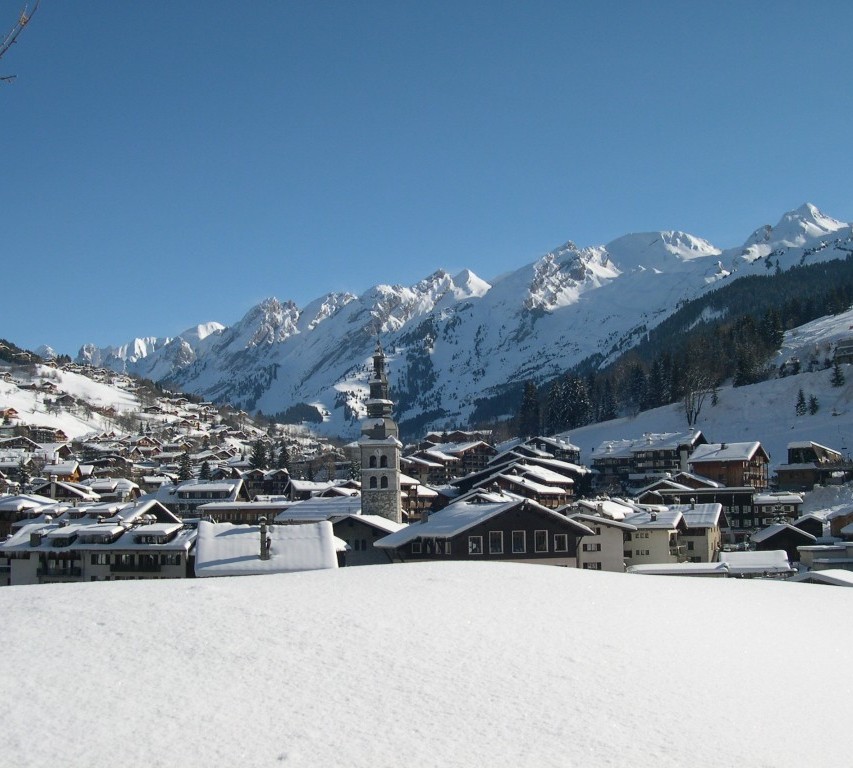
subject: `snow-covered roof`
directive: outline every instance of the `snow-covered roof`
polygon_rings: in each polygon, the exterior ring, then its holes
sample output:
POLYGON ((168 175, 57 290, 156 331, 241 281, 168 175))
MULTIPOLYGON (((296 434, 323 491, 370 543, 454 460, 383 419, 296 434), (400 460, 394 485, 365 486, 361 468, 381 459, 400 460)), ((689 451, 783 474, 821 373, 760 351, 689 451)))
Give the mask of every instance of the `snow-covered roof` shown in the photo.
POLYGON ((327 521, 297 525, 268 526, 266 530, 269 543, 269 559, 262 559, 260 555, 261 546, 260 525, 233 525, 229 523, 212 523, 202 520, 198 526, 195 567, 196 576, 226 576, 280 573, 324 569, 337 567, 336 544, 331 523, 327 521))
POLYGON ((635 526, 639 529, 656 529, 671 530, 683 526, 685 522, 683 514, 679 511, 663 507, 659 507, 655 509, 643 509, 628 515, 624 518, 624 522, 628 523, 635 526))
POLYGON ((758 493, 753 496, 753 503, 757 505, 775 505, 779 504, 792 505, 798 505, 803 503, 803 498, 801 494, 790 492, 772 492, 770 493, 758 493))
POLYGON ((729 569, 726 563, 717 562, 713 563, 705 563, 686 562, 682 563, 639 564, 630 566, 626 569, 627 573, 651 575, 696 576, 725 576, 729 574, 729 569))
POLYGON ((598 499, 594 500, 581 500, 577 502, 577 508, 590 510, 591 514, 598 515, 614 520, 620 521, 624 521, 627 515, 635 513, 635 508, 610 499, 598 499))
POLYGON ((681 512, 683 516, 688 528, 705 528, 716 527, 721 524, 722 506, 720 503, 697 503, 699 504, 669 505, 669 510, 681 512))
MULTIPOLYGON (((510 495, 490 492, 476 492, 465 497, 430 515, 426 521, 411 524, 400 530, 375 542, 374 547, 393 549, 404 545, 420 537, 429 538, 448 539, 503 513, 523 504, 529 505, 539 512, 563 521, 569 519, 561 515, 533 502, 510 495)), ((587 527, 575 521, 568 521, 580 532, 591 533, 587 527)))
POLYGON ((789 577, 788 582, 794 582, 815 583, 848 587, 853 587, 853 571, 841 569, 827 569, 825 570, 815 570, 799 573, 789 577))
POLYGON ((315 497, 305 500, 289 503, 286 508, 276 514, 275 522, 313 521, 328 520, 336 516, 343 516, 351 514, 360 514, 362 501, 360 495, 353 496, 315 497))
POLYGON ((720 552, 718 556, 719 561, 727 564, 730 574, 737 575, 785 574, 793 572, 788 560, 785 550, 768 550, 766 551, 746 551, 720 552))
POLYGON ((755 440, 750 442, 724 443, 710 443, 698 446, 691 454, 688 460, 689 464, 735 461, 749 461, 761 447, 761 443, 755 440))
POLYGON ((816 541, 816 537, 801 529, 786 523, 774 523, 750 535, 750 541, 754 543, 761 543, 787 530, 790 533, 805 540, 813 542, 816 541))

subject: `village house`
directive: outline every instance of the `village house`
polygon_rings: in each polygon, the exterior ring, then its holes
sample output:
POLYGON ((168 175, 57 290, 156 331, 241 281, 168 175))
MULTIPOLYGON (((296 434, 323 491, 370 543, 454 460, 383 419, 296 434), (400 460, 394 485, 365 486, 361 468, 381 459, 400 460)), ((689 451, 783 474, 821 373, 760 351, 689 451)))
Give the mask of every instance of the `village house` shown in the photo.
POLYGON ((685 555, 688 562, 697 563, 711 563, 716 561, 719 553, 723 548, 724 530, 728 528, 728 523, 720 503, 697 504, 693 503, 685 505, 673 505, 668 508, 673 512, 681 512, 687 527, 681 535, 681 540, 685 548, 685 555))
POLYGON ((756 526, 766 526, 776 522, 792 522, 800 516, 803 500, 802 495, 792 492, 781 492, 758 493, 753 496, 753 508, 756 526))
POLYGON ((174 484, 163 484, 155 491, 155 497, 166 507, 181 518, 189 518, 197 516, 198 507, 212 501, 250 501, 241 479, 211 481, 189 480, 174 484))
POLYGON ((680 563, 687 560, 686 549, 682 537, 687 530, 687 524, 681 512, 664 507, 649 507, 625 516, 624 522, 634 526, 636 530, 630 534, 630 539, 626 541, 624 555, 627 566, 645 564, 680 563))
POLYGON ((789 562, 797 562, 799 558, 798 547, 814 545, 816 541, 814 536, 801 529, 787 523, 774 523, 750 535, 750 546, 752 550, 763 551, 784 550, 789 562))
POLYGON ((536 503, 507 493, 476 491, 432 514, 422 522, 410 525, 375 542, 374 546, 389 552, 395 561, 410 562, 429 560, 495 560, 558 565, 576 567, 578 545, 581 538, 592 533, 588 527, 536 503))
POLYGON ((767 489, 769 482, 769 464, 770 458, 758 441, 748 442, 704 444, 693 451, 688 460, 690 471, 720 482, 729 487, 749 486, 756 490, 767 489))
POLYGON ((121 512, 109 517, 86 515, 73 519, 62 515, 55 521, 49 516, 23 525, 0 546, 0 556, 8 560, 9 583, 13 585, 77 581, 97 581, 154 578, 183 578, 188 575, 189 553, 195 540, 195 531, 184 527, 176 517, 154 500, 147 500, 134 505, 122 505, 121 512))
MULTIPOLYGON (((624 513, 619 519, 603 516, 600 507, 593 512, 571 512, 568 517, 581 523, 590 529, 592 534, 583 537, 577 556, 578 567, 582 569, 607 571, 620 573, 625 571, 625 553, 626 543, 637 529, 634 525, 624 522, 624 513)), ((576 509, 590 509, 584 501, 578 503, 576 509)))
POLYGON ((816 485, 822 485, 845 482, 853 473, 853 465, 849 462, 845 462, 842 454, 835 450, 811 441, 790 442, 787 447, 787 461, 776 469, 776 473, 778 489, 788 491, 809 491, 816 485))

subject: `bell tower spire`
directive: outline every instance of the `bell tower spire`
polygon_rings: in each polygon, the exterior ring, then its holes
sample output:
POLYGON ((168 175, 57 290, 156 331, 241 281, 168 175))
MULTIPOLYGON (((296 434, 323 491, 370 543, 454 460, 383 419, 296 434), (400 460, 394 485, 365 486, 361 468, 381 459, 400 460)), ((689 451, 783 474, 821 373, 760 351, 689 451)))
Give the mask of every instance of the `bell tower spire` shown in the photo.
POLYGON ((394 403, 390 400, 385 364, 386 360, 381 343, 378 339, 373 356, 373 369, 369 383, 369 398, 367 402, 367 416, 362 423, 361 436, 359 443, 361 466, 361 497, 363 514, 376 514, 398 522, 402 522, 400 467, 401 444, 397 425, 392 416, 394 403))

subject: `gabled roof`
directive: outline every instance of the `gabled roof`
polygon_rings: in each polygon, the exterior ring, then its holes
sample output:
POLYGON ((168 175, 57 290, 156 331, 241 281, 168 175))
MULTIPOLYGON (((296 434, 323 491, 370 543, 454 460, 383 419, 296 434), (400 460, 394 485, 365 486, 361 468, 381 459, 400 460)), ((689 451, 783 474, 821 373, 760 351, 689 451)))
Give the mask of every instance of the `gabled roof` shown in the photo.
POLYGON ((770 539, 786 531, 790 534, 802 539, 806 542, 816 542, 816 537, 799 528, 786 523, 774 523, 757 532, 751 534, 750 539, 751 543, 761 543, 770 539))
POLYGON ((390 549, 398 548, 420 537, 431 538, 448 539, 515 508, 524 506, 526 508, 569 524, 580 535, 591 535, 591 531, 584 525, 546 508, 534 502, 511 495, 488 492, 474 492, 430 515, 426 521, 409 525, 399 531, 374 542, 375 547, 390 549))
POLYGON ((768 458, 759 441, 730 443, 710 443, 697 447, 690 456, 688 460, 689 464, 737 461, 750 461, 760 450, 766 458, 768 458))
POLYGON ((708 528, 717 527, 723 524, 724 517, 722 511, 722 505, 719 503, 703 503, 701 504, 669 505, 669 510, 680 512, 683 516, 688 528, 708 528))

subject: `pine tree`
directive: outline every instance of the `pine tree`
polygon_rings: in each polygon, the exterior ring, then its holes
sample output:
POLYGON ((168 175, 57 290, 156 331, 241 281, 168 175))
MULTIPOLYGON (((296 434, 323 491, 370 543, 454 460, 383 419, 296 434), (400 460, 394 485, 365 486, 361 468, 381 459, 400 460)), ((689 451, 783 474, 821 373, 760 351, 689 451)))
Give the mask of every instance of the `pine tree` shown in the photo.
POLYGON ((815 415, 819 409, 819 405, 818 398, 813 394, 809 396, 808 406, 808 410, 810 415, 815 415))
POLYGON ((184 451, 180 458, 179 462, 178 481, 184 481, 189 480, 192 476, 192 471, 190 455, 187 451, 184 451))
POLYGON ((258 438, 253 445, 252 455, 250 459, 250 466, 255 469, 263 469, 267 468, 267 453, 265 443, 258 438))
POLYGON ((211 471, 210 464, 205 460, 200 467, 199 478, 201 480, 206 481, 210 480, 211 476, 211 471))
POLYGON ((279 448, 276 466, 279 469, 284 469, 290 472, 290 455, 286 444, 282 441, 279 445, 279 448))
POLYGON ((840 364, 836 361, 833 365, 833 370, 830 381, 833 387, 840 387, 844 385, 845 381, 845 376, 841 368, 840 369, 840 364))
POLYGON ((805 414, 807 409, 806 406, 806 402, 804 393, 801 388, 798 392, 797 399, 795 407, 795 411, 797 416, 801 416, 805 414))
POLYGON ((537 435, 539 431, 540 418, 538 392, 536 386, 533 381, 529 380, 524 383, 522 399, 518 417, 518 431, 520 436, 525 437, 529 437, 537 435))

